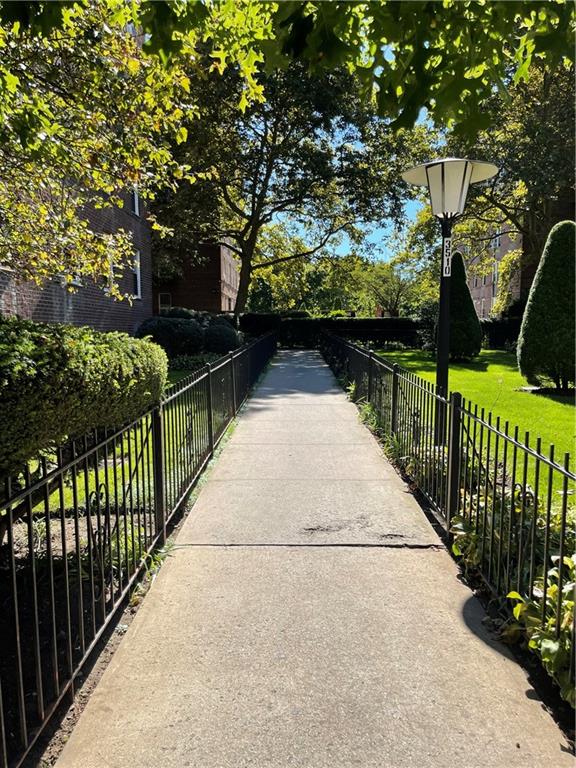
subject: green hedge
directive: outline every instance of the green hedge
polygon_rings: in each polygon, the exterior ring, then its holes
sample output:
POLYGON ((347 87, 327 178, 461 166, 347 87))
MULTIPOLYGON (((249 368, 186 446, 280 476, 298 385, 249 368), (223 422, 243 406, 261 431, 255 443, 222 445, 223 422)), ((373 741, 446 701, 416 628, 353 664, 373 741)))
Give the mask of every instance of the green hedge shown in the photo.
POLYGON ((62 442, 65 438, 81 435, 93 428, 119 426, 136 418, 151 405, 159 401, 167 376, 167 361, 165 353, 155 344, 120 333, 100 333, 89 328, 38 323, 14 319, 0 318, 0 476, 17 470, 41 450, 62 442))
POLYGON ((195 319, 187 319, 157 316, 145 320, 139 327, 136 334, 139 338, 149 337, 163 348, 169 357, 173 357, 181 355, 192 355, 201 351, 204 347, 204 328, 195 319))
POLYGON ((480 352, 482 341, 482 330, 467 283, 464 262, 461 254, 457 251, 452 256, 452 268, 450 292, 450 359, 455 361, 468 360, 478 356, 480 352))
POLYGON ((550 378, 558 388, 565 388, 575 381, 575 347, 576 343, 575 326, 576 297, 575 292, 575 268, 576 224, 570 220, 555 225, 550 232, 532 284, 522 322, 517 350, 518 363, 521 373, 532 383, 544 384, 550 378))
POLYGON ((240 338, 238 333, 227 323, 217 323, 209 326, 205 333, 205 347, 207 351, 217 353, 225 353, 240 347, 240 338))
POLYGON ((271 313, 246 313, 240 317, 240 329, 253 336, 258 336, 270 331, 278 331, 280 342, 285 346, 316 347, 322 331, 328 331, 346 337, 362 341, 371 341, 377 344, 395 342, 414 347, 418 346, 418 335, 419 323, 411 318, 351 318, 329 317, 321 318, 287 317, 271 313))

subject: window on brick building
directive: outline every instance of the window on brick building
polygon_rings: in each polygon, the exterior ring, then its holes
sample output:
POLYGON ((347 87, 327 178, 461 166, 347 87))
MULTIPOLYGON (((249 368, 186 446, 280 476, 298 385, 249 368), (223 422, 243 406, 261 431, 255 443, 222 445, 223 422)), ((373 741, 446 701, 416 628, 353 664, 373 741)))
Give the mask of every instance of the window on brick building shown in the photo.
POLYGON ((133 298, 140 299, 142 298, 141 269, 141 257, 140 250, 136 250, 135 253, 132 269, 133 281, 133 292, 132 294, 133 298))
POLYGON ((481 301, 481 318, 485 318, 486 314, 485 307, 485 300, 484 297, 481 301))
POLYGON ((492 296, 495 297, 496 295, 498 280, 498 271, 499 265, 498 261, 495 261, 493 266, 492 279, 492 296))
POLYGON ((138 191, 136 187, 135 187, 130 194, 130 199, 131 211, 135 216, 140 216, 140 201, 138 191))

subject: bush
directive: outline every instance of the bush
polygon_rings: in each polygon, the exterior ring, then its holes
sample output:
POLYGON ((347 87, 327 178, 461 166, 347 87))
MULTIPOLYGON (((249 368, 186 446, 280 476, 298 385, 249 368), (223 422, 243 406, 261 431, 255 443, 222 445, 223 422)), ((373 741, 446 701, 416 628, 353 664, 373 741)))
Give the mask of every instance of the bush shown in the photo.
POLYGON ((201 351, 204 343, 204 331, 202 327, 196 320, 164 317, 152 317, 143 322, 136 332, 136 336, 140 338, 151 336, 152 340, 161 346, 169 357, 185 354, 193 354, 201 351))
POLYGON ((203 353, 205 354, 191 355, 180 355, 171 359, 170 362, 170 370, 186 370, 193 371, 202 367, 208 363, 216 361, 220 356, 216 353, 203 353))
POLYGON ((454 252, 452 259, 452 267, 450 295, 450 358, 454 360, 466 360, 477 356, 481 349, 483 333, 466 280, 466 274, 463 260, 460 252, 454 252))
POLYGON ((236 329, 235 322, 233 316, 227 315, 219 315, 211 317, 210 321, 210 325, 220 325, 233 328, 234 330, 236 329))
POLYGON ((238 333, 231 327, 227 324, 213 324, 206 330, 205 339, 205 347, 207 351, 218 353, 225 353, 240 346, 240 339, 238 333))
POLYGON ((436 349, 436 340, 439 306, 438 300, 430 299, 421 304, 417 311, 417 316, 416 320, 419 326, 417 334, 418 338, 418 346, 428 352, 435 353, 436 349))
POLYGON ((486 346, 491 349, 503 349, 510 350, 516 344, 520 330, 521 320, 517 318, 509 317, 511 318, 487 318, 480 321, 484 337, 487 342, 486 346))
POLYGON ((240 316, 240 329, 245 332, 253 336, 259 336, 271 331, 278 331, 281 321, 280 315, 275 313, 261 313, 249 312, 240 316))
POLYGON ((196 312, 190 309, 181 307, 171 307, 168 309, 161 311, 160 316, 165 317, 185 319, 196 319, 196 312))
POLYGON ((549 235, 530 291, 521 327, 517 350, 520 371, 531 383, 541 383, 546 379, 551 379, 557 387, 566 387, 575 380, 575 327, 574 323, 575 309, 575 238, 576 224, 566 220, 554 226, 549 235))
POLYGON ((14 473, 41 450, 63 442, 66 437, 78 436, 93 428, 119 426, 136 418, 147 408, 159 400, 166 381, 167 371, 166 355, 157 345, 119 333, 100 333, 89 328, 38 323, 14 319, 0 318, 0 475, 14 473))

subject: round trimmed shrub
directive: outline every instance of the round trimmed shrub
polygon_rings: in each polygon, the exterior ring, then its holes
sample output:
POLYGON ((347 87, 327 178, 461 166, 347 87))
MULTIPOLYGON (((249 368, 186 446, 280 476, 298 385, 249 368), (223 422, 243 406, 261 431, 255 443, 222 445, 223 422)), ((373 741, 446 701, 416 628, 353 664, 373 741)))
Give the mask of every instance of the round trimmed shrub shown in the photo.
POLYGON ((196 319, 196 312, 187 308, 181 307, 171 307, 161 311, 160 316, 165 317, 185 319, 196 319))
POLYGON ((474 358, 480 353, 483 335, 482 328, 467 284, 465 268, 462 256, 457 250, 452 256, 452 268, 450 292, 450 358, 454 360, 464 360, 474 358))
POLYGON ((205 347, 207 351, 218 353, 225 353, 234 349, 240 346, 240 341, 238 333, 232 327, 227 324, 213 324, 206 330, 205 337, 205 347))
POLYGON ((554 226, 550 232, 531 287, 522 322, 517 348, 517 356, 520 372, 532 383, 542 383, 549 378, 559 388, 565 388, 575 380, 575 246, 576 223, 570 221, 563 221, 554 226))
POLYGON ((0 475, 4 476, 16 471, 40 451, 61 443, 68 437, 75 437, 95 428, 116 427, 135 419, 160 399, 167 378, 167 359, 162 349, 149 341, 136 339, 122 333, 101 333, 90 328, 38 323, 16 319, 0 318, 0 475))
POLYGON ((204 343, 204 329, 196 320, 164 317, 152 317, 143 322, 137 330, 136 336, 140 338, 149 337, 163 348, 169 357, 194 354, 202 350, 204 343))
POLYGON ((220 325, 233 328, 234 330, 236 329, 233 316, 225 315, 219 315, 212 317, 210 321, 210 325, 220 325))

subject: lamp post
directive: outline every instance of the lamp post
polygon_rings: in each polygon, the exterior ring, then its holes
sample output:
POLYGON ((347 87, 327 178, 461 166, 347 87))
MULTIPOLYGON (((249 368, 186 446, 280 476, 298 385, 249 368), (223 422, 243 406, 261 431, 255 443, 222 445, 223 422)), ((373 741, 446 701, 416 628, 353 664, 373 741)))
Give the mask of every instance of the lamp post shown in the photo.
MULTIPOLYGON (((445 398, 448 396, 448 373, 450 341, 449 337, 450 317, 450 282, 452 249, 451 236, 453 223, 464 211, 469 184, 483 181, 495 175, 498 170, 497 166, 489 163, 457 158, 445 158, 439 160, 431 161, 402 172, 402 178, 410 184, 428 187, 432 211, 441 224, 442 238, 442 255, 440 285, 440 302, 438 322, 436 384, 438 394, 445 398)), ((435 422, 435 445, 444 444, 445 434, 445 409, 438 410, 435 422)))

